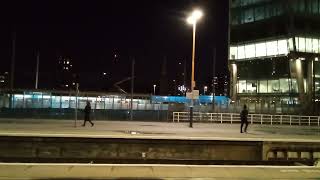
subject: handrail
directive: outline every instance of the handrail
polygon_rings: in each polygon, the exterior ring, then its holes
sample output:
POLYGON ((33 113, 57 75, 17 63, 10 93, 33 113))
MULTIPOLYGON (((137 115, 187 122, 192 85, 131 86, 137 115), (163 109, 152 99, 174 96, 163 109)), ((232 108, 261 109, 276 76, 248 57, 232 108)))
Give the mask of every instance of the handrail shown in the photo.
MULTIPOLYGON (((248 120, 249 120, 251 124, 263 124, 278 125, 280 124, 287 125, 312 126, 320 126, 320 116, 309 116, 287 115, 281 115, 259 114, 249 114, 248 116, 248 120)), ((195 122, 198 121, 206 121, 216 123, 231 123, 231 124, 240 122, 240 114, 236 113, 210 113, 194 112, 193 117, 195 122)), ((188 121, 189 121, 189 112, 173 112, 173 122, 188 121)))

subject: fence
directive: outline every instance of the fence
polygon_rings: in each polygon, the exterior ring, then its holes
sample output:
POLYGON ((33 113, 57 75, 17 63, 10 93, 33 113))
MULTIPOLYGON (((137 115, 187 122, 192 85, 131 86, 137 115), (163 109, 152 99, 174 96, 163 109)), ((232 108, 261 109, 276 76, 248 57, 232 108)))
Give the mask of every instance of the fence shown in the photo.
MULTIPOLYGON (((298 125, 303 126, 301 125, 310 126, 319 126, 320 116, 309 116, 287 115, 281 115, 259 114, 249 114, 248 117, 248 121, 252 124, 261 124, 282 125, 298 125)), ((225 123, 240 123, 240 114, 238 113, 208 113, 194 112, 193 115, 193 120, 195 121, 202 122, 225 123)), ((189 112, 173 112, 173 122, 188 121, 189 121, 189 112)))

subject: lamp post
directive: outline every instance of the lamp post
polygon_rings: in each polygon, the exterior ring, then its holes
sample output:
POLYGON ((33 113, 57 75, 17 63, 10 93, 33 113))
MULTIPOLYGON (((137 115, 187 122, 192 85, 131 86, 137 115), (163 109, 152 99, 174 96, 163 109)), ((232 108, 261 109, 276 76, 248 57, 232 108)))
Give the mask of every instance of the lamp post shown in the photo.
POLYGON ((154 83, 153 88, 153 93, 155 96, 155 91, 156 85, 154 83))
POLYGON ((191 81, 191 90, 193 91, 195 86, 194 75, 194 68, 195 52, 195 47, 196 31, 196 27, 197 21, 201 18, 203 14, 202 11, 198 10, 194 10, 191 15, 187 18, 187 23, 192 25, 193 27, 193 36, 192 53, 192 64, 191 81))
MULTIPOLYGON (((196 27, 197 21, 201 18, 203 14, 202 11, 198 10, 194 10, 191 14, 187 19, 187 23, 192 25, 193 27, 193 35, 192 52, 192 63, 191 80, 191 89, 190 87, 192 94, 195 86, 194 75, 194 68, 195 50, 195 45, 196 31, 196 27)), ((190 125, 189 125, 192 129, 193 125, 193 96, 191 100, 190 113, 190 125)))
POLYGON ((204 95, 206 95, 206 92, 208 87, 206 86, 204 86, 204 95))

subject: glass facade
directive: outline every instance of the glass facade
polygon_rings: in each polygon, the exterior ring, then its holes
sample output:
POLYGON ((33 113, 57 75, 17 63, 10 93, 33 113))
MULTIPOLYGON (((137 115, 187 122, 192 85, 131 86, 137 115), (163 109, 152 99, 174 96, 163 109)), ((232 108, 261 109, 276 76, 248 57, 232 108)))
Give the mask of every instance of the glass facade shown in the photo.
POLYGON ((254 43, 251 43, 234 46, 234 45, 230 46, 230 60, 236 60, 249 59, 266 57, 277 56, 284 56, 288 54, 290 49, 294 49, 293 48, 288 46, 293 43, 288 42, 293 40, 291 39, 280 39, 278 40, 262 41, 254 43))
POLYGON ((292 9, 293 9, 295 13, 312 14, 320 14, 319 4, 319 0, 292 0, 292 9))
MULTIPOLYGON (((237 63, 237 72, 238 80, 236 84, 236 93, 240 94, 298 94, 298 85, 296 77, 291 79, 291 72, 292 70, 289 65, 289 61, 284 57, 283 59, 265 59, 246 61, 242 61, 237 63)), ((320 61, 315 57, 314 66, 314 83, 313 81, 314 87, 315 95, 318 96, 320 95, 320 61)), ((304 93, 307 93, 308 89, 307 80, 307 73, 308 69, 306 61, 302 61, 303 81, 304 93)))
POLYGON ((276 16, 282 15, 285 7, 281 1, 259 0, 233 0, 232 3, 233 11, 231 19, 233 20, 231 21, 232 25, 235 25, 249 23, 266 19, 276 16))
POLYGON ((320 51, 320 47, 319 38, 315 38, 299 37, 295 37, 296 50, 299 52, 317 53, 319 53, 320 51))
POLYGON ((254 101, 254 108, 275 107, 273 112, 278 112, 277 107, 284 104, 289 108, 297 104, 302 105, 299 114, 304 107, 303 113, 315 113, 316 111, 310 112, 310 107, 316 105, 311 101, 320 102, 320 38, 319 34, 320 0, 231 0, 230 35, 229 61, 230 68, 230 74, 232 81, 230 88, 230 95, 232 100, 237 101, 242 101, 246 103, 254 101))
POLYGON ((292 79, 286 78, 287 79, 281 78, 283 79, 263 80, 239 80, 237 83, 238 90, 237 93, 241 94, 245 93, 250 94, 264 93, 279 94, 297 93, 298 89, 296 79, 292 79))
POLYGON ((241 7, 250 5, 255 4, 262 2, 268 2, 271 0, 232 0, 232 7, 241 7))
POLYGON ((297 36, 294 43, 292 38, 264 41, 259 41, 254 43, 250 43, 238 45, 230 45, 230 60, 239 60, 259 58, 277 56, 286 56, 290 51, 294 51, 294 45, 295 43, 296 51, 299 52, 316 53, 320 53, 320 38, 316 38, 308 37, 297 36))
POLYGON ((320 0, 290 0, 290 3, 287 4, 287 1, 277 0, 233 0, 232 3, 233 12, 232 15, 232 22, 231 20, 232 25, 236 25, 248 23, 262 20, 277 16, 283 15, 287 10, 291 7, 295 14, 299 13, 305 15, 311 14, 312 15, 316 14, 320 14, 320 10, 319 3, 320 5, 320 0))

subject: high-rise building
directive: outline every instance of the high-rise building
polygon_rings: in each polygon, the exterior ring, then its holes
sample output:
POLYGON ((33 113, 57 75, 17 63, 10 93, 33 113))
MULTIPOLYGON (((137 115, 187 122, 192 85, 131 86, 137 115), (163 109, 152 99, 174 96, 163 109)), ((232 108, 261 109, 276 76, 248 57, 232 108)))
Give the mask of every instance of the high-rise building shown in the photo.
POLYGON ((233 101, 254 101, 262 106, 271 106, 278 107, 282 105, 296 105, 306 108, 311 106, 317 101, 320 94, 320 64, 318 60, 320 57, 320 0, 231 0, 230 5, 230 37, 229 58, 230 80, 230 95, 233 101))
POLYGON ((213 77, 211 86, 213 87, 211 88, 215 88, 214 89, 213 93, 218 96, 227 96, 228 94, 228 88, 229 90, 228 84, 229 86, 228 80, 228 76, 224 75, 220 76, 217 76, 213 77))
POLYGON ((75 87, 77 82, 76 82, 77 80, 73 71, 73 66, 72 59, 69 57, 59 56, 58 58, 56 78, 56 87, 60 89, 74 89, 75 87))
POLYGON ((9 82, 8 75, 10 74, 7 72, 3 72, 5 73, 0 73, 0 88, 8 88, 9 82))

